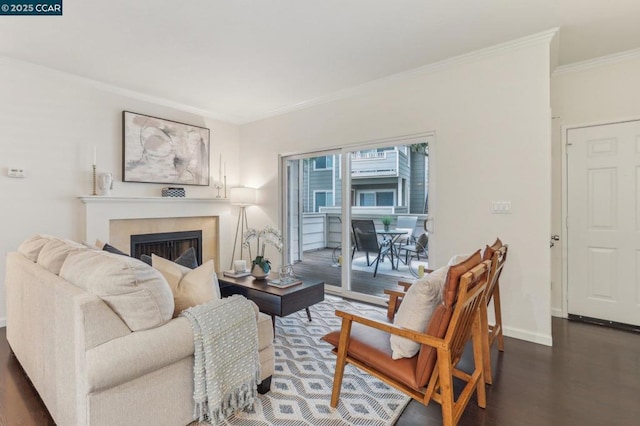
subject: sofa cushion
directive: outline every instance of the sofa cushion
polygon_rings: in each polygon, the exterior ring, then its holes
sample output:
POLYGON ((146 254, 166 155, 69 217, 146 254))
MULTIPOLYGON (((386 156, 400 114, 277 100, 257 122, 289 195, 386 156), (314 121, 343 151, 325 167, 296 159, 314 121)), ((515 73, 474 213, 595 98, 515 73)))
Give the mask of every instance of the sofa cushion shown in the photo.
POLYGON ((60 270, 68 255, 75 252, 87 250, 87 248, 82 244, 67 240, 55 238, 52 238, 44 244, 38 255, 37 263, 52 273, 59 274, 60 270))
POLYGON ((171 319, 174 308, 172 293, 167 282, 159 272, 140 261, 130 257, 117 255, 103 251, 84 250, 69 255, 64 263, 60 272, 60 276, 73 284, 82 288, 94 294, 104 300, 107 305, 117 313, 132 331, 144 330, 160 326, 171 319))
POLYGON ((52 236, 42 234, 38 234, 33 236, 26 240, 19 246, 17 251, 19 252, 28 259, 33 262, 37 262, 38 256, 43 246, 53 238, 52 236))
MULTIPOLYGON (((442 303, 442 291, 445 279, 449 266, 445 266, 434 271, 412 284, 403 298, 400 306, 394 318, 394 324, 398 326, 420 332, 424 331, 428 322, 437 306, 442 303)), ((417 354, 420 348, 420 343, 397 335, 392 334, 390 338, 390 342, 393 353, 392 358, 395 359, 412 357, 417 354)))
POLYGON ((211 300, 220 298, 219 286, 213 261, 209 260, 199 267, 192 269, 183 266, 156 255, 152 253, 152 262, 153 268, 157 269, 166 279, 173 294, 174 302, 174 308, 173 317, 178 316, 184 309, 205 303, 211 300))

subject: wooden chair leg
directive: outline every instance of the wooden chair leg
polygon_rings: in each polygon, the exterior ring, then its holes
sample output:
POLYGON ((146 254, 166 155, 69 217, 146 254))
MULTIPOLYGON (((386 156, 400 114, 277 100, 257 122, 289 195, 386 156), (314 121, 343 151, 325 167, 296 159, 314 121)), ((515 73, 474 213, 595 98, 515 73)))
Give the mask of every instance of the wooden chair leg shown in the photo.
POLYGON ((339 344, 333 386, 330 406, 335 409, 338 405, 346 360, 347 350, 349 343, 352 321, 343 317, 339 344))
MULTIPOLYGON (((480 376, 477 382, 476 389, 477 399, 479 407, 484 408, 486 407, 486 393, 485 386, 484 369, 487 361, 483 362, 484 357, 483 354, 484 351, 483 346, 488 345, 487 334, 487 328, 483 325, 483 321, 481 319, 483 313, 479 311, 474 322, 472 335, 474 359, 475 370, 480 372, 480 376)), ((481 302, 484 305, 486 314, 486 304, 483 299, 481 302)), ((491 374, 490 367, 489 365, 489 375, 491 374)), ((490 375, 489 377, 489 383, 491 382, 490 375)))
POLYGON ((454 398, 453 389, 453 368, 451 364, 451 355, 448 350, 438 349, 437 352, 437 367, 439 370, 439 379, 442 415, 443 419, 443 426, 454 426, 455 424, 454 398))
POLYGON ((480 306, 480 327, 479 331, 481 335, 482 343, 481 341, 484 381, 488 384, 492 384, 491 358, 490 355, 490 341, 487 306, 486 301, 483 299, 480 306))
POLYGON ((504 343, 502 325, 501 308, 501 304, 499 287, 499 283, 497 283, 494 290, 493 300, 495 312, 495 321, 496 319, 495 329, 497 333, 498 347, 499 351, 504 352, 504 343))

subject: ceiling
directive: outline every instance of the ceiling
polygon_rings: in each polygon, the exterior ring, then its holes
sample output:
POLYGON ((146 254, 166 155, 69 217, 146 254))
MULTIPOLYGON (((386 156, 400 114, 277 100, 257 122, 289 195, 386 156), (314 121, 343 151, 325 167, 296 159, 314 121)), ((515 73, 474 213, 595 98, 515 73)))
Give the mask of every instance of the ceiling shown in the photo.
POLYGON ((200 110, 210 116, 238 123, 251 121, 352 87, 478 49, 557 27, 560 31, 558 65, 591 59, 640 47, 640 1, 632 0, 255 0, 135 0, 84 1, 64 0, 63 17, 0 17, 0 55, 41 65, 200 110))

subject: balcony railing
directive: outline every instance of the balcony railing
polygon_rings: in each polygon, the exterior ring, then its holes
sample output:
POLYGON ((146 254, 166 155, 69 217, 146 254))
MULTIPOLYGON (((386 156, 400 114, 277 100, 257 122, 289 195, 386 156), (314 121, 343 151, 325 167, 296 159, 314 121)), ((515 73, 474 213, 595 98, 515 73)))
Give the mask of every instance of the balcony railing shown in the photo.
POLYGON ((393 151, 371 152, 359 152, 353 153, 351 157, 352 161, 351 165, 352 173, 352 177, 357 178, 378 176, 382 176, 386 177, 399 175, 398 164, 398 151, 393 151))
MULTIPOLYGON (((338 208, 332 208, 338 210, 335 212, 309 213, 303 213, 303 233, 302 238, 304 251, 338 247, 341 243, 341 215, 338 208)), ((394 227, 398 214, 407 214, 406 207, 399 207, 395 211, 393 207, 377 207, 373 208, 361 207, 354 207, 352 211, 352 218, 357 219, 373 219, 375 224, 382 228, 381 218, 384 216, 391 216, 393 220, 391 227, 394 227)), ((418 218, 414 235, 418 235, 424 231, 423 224, 429 215, 423 214, 417 214, 418 218)))

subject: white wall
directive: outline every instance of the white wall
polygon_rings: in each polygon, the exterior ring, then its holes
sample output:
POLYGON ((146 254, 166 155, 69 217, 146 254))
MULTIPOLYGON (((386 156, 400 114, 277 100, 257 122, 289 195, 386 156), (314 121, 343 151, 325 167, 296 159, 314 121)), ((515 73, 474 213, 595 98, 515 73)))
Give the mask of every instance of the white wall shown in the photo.
POLYGON ((252 222, 278 222, 278 153, 295 153, 429 131, 436 131, 436 144, 430 152, 433 178, 437 191, 430 193, 430 212, 435 219, 435 232, 430 235, 431 262, 441 266, 452 255, 483 247, 498 236, 510 245, 509 259, 501 281, 505 334, 544 344, 551 344, 550 281, 550 257, 549 253, 551 182, 551 153, 549 51, 549 39, 501 50, 489 56, 479 55, 420 73, 406 79, 389 81, 363 93, 241 126, 241 146, 243 183, 261 188, 261 204, 250 213, 252 222), (512 200, 513 212, 509 215, 490 215, 490 200, 512 200))
POLYGON ((640 73, 640 56, 635 54, 614 61, 615 57, 592 61, 591 66, 587 63, 561 70, 552 77, 552 102, 554 119, 553 124, 553 188, 552 225, 553 233, 562 234, 563 238, 552 251, 552 280, 553 284, 552 299, 553 314, 560 315, 565 297, 563 292, 562 271, 563 256, 562 249, 566 236, 563 232, 562 209, 562 168, 564 160, 562 153, 562 128, 640 119, 640 85, 637 80, 640 73))
MULTIPOLYGON (((239 181, 238 165, 239 127, 173 108, 139 100, 102 89, 82 79, 36 66, 0 57, 0 189, 3 199, 0 215, 0 253, 0 278, 5 276, 5 254, 16 249, 23 240, 36 233, 45 233, 78 240, 84 237, 84 206, 76 197, 90 194, 92 190, 91 169, 93 147, 97 145, 98 171, 112 171, 116 179, 112 196, 142 195, 159 197, 162 184, 123 183, 121 173, 122 131, 121 116, 123 109, 211 128, 212 173, 217 177, 219 153, 227 163, 228 183, 232 186, 239 181), (7 168, 24 167, 28 173, 25 179, 7 178, 7 168)), ((214 197, 216 193, 213 187, 185 186, 188 197, 214 197)), ((221 240, 221 264, 226 265, 230 260, 229 243, 221 240)), ((4 325, 5 310, 4 287, 3 282, 0 288, 0 326, 4 325)), ((237 210, 230 208, 228 214, 235 215, 237 210)))

